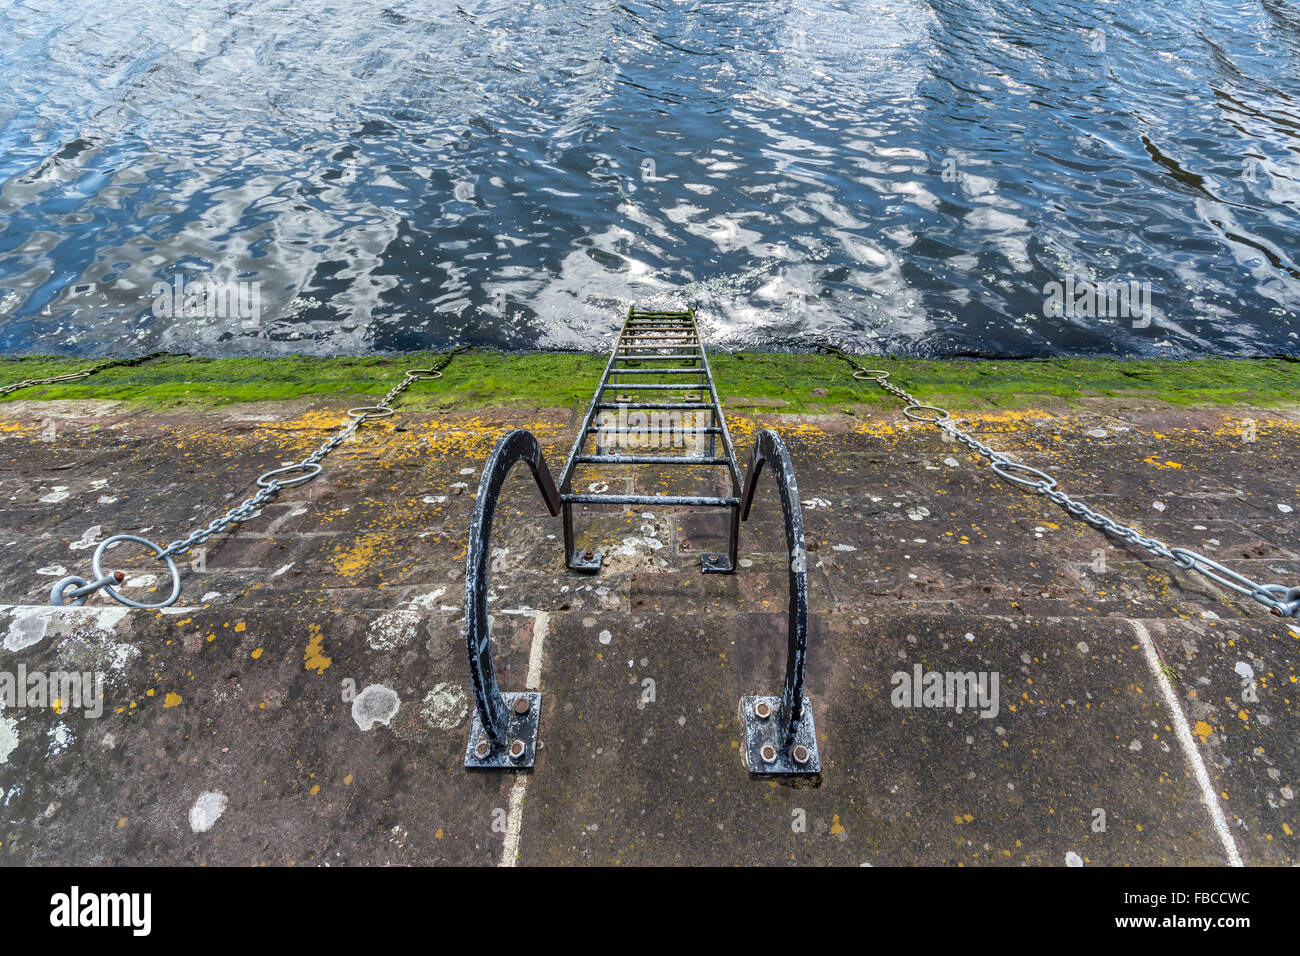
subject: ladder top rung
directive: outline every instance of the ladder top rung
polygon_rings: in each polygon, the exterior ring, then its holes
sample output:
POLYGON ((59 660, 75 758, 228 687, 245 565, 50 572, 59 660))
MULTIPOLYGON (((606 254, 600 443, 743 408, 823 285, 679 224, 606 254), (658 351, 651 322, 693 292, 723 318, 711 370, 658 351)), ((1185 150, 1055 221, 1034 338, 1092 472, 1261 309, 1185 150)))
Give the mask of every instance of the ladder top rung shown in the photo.
POLYGON ((654 403, 650 402, 623 402, 621 403, 601 403, 596 405, 597 410, 617 410, 622 408, 631 409, 656 409, 697 410, 707 410, 715 408, 711 403, 669 402, 654 403))
POLYGON ((680 384, 646 383, 606 383, 600 391, 645 390, 653 390, 698 391, 705 387, 702 383, 685 382, 680 384))
POLYGON ((561 494, 561 502, 573 504, 613 504, 659 506, 695 506, 734 507, 739 505, 739 498, 733 498, 694 496, 613 495, 577 494, 561 494))
POLYGON ((725 465, 731 463, 727 457, 654 455, 580 455, 574 460, 581 464, 606 464, 610 465, 627 464, 699 465, 725 465))
POLYGON ((589 426, 586 430, 588 434, 597 433, 604 435, 634 435, 643 436, 649 434, 661 436, 696 434, 721 434, 721 428, 714 426, 647 426, 643 427, 621 428, 597 426, 589 426))

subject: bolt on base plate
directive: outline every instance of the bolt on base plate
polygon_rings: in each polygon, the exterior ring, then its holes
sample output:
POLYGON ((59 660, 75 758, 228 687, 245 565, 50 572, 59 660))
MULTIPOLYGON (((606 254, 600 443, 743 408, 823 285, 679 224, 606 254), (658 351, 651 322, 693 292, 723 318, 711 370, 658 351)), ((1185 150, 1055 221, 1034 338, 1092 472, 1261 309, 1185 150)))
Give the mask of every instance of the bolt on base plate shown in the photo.
POLYGON ((532 769, 535 762, 541 701, 541 694, 537 692, 512 693, 504 692, 502 696, 509 716, 506 747, 495 747, 484 730, 477 709, 474 709, 464 766, 469 769, 532 769), (524 713, 517 712, 522 700, 528 705, 524 713), (512 749, 521 751, 517 757, 511 755, 512 749))
POLYGON ((586 552, 582 551, 575 551, 570 556, 568 564, 571 570, 589 573, 594 573, 599 571, 602 565, 603 557, 603 552, 599 551, 586 552), (586 555, 590 553, 590 558, 586 555))
POLYGON ((701 556, 701 565, 702 573, 731 573, 735 569, 728 554, 708 553, 701 556))
POLYGON ((746 696, 742 698, 741 705, 746 744, 746 764, 750 773, 759 776, 808 776, 820 774, 821 769, 811 702, 807 696, 803 697, 803 718, 796 738, 788 752, 779 748, 780 738, 784 736, 784 728, 780 726, 777 716, 780 711, 781 697, 746 696), (765 720, 756 716, 755 706, 765 703, 769 715, 765 720), (800 763, 795 757, 807 758, 800 763))

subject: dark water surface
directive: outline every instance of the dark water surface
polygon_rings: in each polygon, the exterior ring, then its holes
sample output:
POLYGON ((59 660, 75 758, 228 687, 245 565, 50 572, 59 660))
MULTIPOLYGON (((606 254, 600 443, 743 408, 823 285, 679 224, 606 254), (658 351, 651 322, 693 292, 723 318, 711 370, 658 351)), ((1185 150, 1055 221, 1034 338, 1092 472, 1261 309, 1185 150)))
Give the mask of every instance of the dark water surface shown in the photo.
POLYGON ((1093 2, 997 0, 743 2, 216 0, 0 0, 0 352, 124 353, 166 348, 221 354, 285 351, 341 353, 440 347, 457 340, 492 346, 604 349, 627 303, 694 303, 717 344, 803 346, 825 338, 862 349, 929 355, 1300 353, 1300 0, 1093 2), (162 306, 158 284, 236 282, 257 303, 162 306), (1092 283, 1110 283, 1110 296, 1077 298, 1092 283), (1057 282, 1059 311, 1044 316, 1057 282))

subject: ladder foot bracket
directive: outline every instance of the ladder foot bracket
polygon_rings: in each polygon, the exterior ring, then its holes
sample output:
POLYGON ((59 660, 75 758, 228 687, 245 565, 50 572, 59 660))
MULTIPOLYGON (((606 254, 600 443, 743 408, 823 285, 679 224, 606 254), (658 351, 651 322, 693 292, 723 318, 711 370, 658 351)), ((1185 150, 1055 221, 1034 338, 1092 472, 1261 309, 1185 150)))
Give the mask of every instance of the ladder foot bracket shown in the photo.
POLYGON ((568 560, 569 569, 583 573, 592 574, 599 572, 603 562, 603 552, 598 550, 590 551, 575 551, 570 554, 568 560))
POLYGON ((469 769, 510 769, 531 770, 535 763, 538 740, 539 717, 541 705, 541 694, 537 692, 501 693, 508 713, 506 732, 506 742, 504 746, 494 744, 484 728, 477 709, 473 713, 471 730, 465 756, 465 767, 469 769), (521 700, 527 703, 527 710, 521 714, 517 711, 523 707, 521 700))
POLYGON ((804 697, 802 703, 803 716, 793 740, 789 745, 784 744, 786 719, 781 716, 781 697, 749 696, 742 698, 741 704, 746 746, 745 754, 747 767, 750 773, 757 776, 803 776, 820 774, 821 767, 810 698, 804 697), (758 715, 764 712, 769 715, 765 718, 758 715))
POLYGON ((729 555, 717 553, 708 553, 701 556, 701 567, 702 573, 731 573, 735 570, 733 561, 729 555))

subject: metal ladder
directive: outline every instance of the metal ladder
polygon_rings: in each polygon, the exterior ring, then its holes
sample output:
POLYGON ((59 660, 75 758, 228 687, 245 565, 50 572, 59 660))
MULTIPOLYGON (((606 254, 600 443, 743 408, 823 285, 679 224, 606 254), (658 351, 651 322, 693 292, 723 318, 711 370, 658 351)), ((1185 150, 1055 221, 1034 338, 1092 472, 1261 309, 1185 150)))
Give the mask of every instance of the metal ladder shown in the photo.
POLYGON ((574 505, 687 506, 727 508, 730 513, 727 554, 703 554, 701 563, 704 573, 732 573, 736 566, 742 483, 739 466, 695 320, 695 311, 653 311, 630 308, 564 468, 559 484, 567 565, 572 570, 593 573, 601 569, 602 552, 576 547, 573 523, 574 505), (730 489, 728 496, 573 493, 573 476, 579 466, 600 464, 702 467, 727 467, 730 489), (663 448, 685 447, 687 438, 694 439, 698 454, 626 454, 631 446, 647 443, 663 448), (643 400, 619 393, 652 392, 643 400), (593 454, 583 452, 590 437, 595 436, 593 454), (716 453, 720 437, 723 454, 716 453))
POLYGON ((498 684, 491 651, 488 600, 492 530, 500 493, 514 464, 527 463, 551 517, 562 514, 567 568, 584 573, 597 573, 603 560, 600 551, 576 548, 572 518, 574 505, 723 507, 730 510, 728 553, 702 555, 704 573, 732 573, 737 566, 738 522, 748 519, 758 477, 765 467, 772 473, 780 497, 788 559, 787 657, 783 691, 777 696, 744 695, 740 703, 745 765, 754 776, 816 776, 822 771, 811 702, 804 692, 808 634, 808 593, 802 510, 792 460, 779 435, 770 430, 758 431, 744 484, 692 310, 669 312, 630 308, 556 487, 536 437, 522 428, 509 431, 498 440, 479 478, 466 555, 464 633, 475 706, 464 761, 466 769, 531 771, 536 762, 542 695, 536 690, 503 693, 498 684), (571 486, 577 466, 612 465, 726 466, 731 494, 725 496, 574 493, 571 486), (699 448, 688 454, 624 454, 633 437, 676 448, 689 435, 699 448), (679 393, 669 401, 644 401, 618 397, 621 392, 679 393), (593 454, 582 452, 594 434, 593 454))

